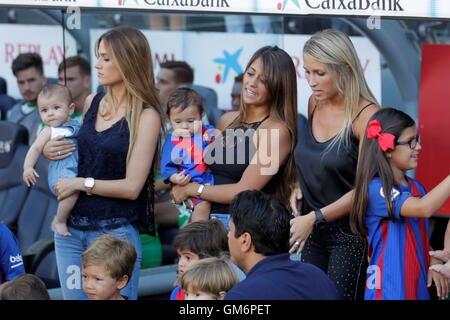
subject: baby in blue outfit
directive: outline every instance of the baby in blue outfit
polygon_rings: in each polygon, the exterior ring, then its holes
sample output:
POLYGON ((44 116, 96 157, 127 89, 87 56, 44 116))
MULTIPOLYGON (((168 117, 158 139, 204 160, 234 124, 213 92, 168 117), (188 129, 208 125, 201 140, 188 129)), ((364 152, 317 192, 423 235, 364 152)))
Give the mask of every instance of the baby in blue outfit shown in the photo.
MULTIPOLYGON (((75 138, 80 128, 80 123, 75 120, 71 120, 70 116, 74 111, 75 106, 68 88, 58 84, 47 84, 41 91, 38 96, 38 104, 39 112, 42 122, 46 125, 39 134, 27 153, 24 163, 23 179, 28 186, 34 185, 39 176, 34 167, 42 152, 45 145, 49 140, 58 136, 64 136, 76 144, 75 138)), ((71 155, 64 159, 50 162, 48 170, 48 181, 50 189, 55 193, 54 187, 58 179, 63 178, 73 178, 77 176, 78 154, 76 149, 71 155)), ((61 201, 60 200, 56 215, 52 223, 52 230, 64 236, 72 236, 69 232, 66 224, 68 217, 78 198, 78 193, 76 193, 61 201)))

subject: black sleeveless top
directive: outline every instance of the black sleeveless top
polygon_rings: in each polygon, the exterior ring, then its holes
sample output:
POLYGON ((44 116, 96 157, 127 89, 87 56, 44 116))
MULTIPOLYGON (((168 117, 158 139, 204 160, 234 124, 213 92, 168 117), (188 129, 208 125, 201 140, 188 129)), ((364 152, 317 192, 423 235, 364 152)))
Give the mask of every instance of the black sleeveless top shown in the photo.
MULTIPOLYGON (((105 93, 99 93, 94 98, 88 111, 85 116, 83 124, 78 135, 78 150, 79 154, 78 177, 90 177, 101 180, 111 180, 124 179, 126 175, 126 161, 129 144, 129 130, 127 120, 123 118, 104 131, 99 132, 94 128, 100 103, 105 93)), ((113 229, 130 223, 142 233, 154 234, 154 210, 153 206, 154 200, 153 169, 147 179, 141 192, 136 200, 130 200, 106 197, 95 195, 88 195, 84 192, 79 192, 79 197, 70 215, 69 225, 76 229, 87 230, 113 229)))
MULTIPOLYGON (((340 146, 336 144, 329 148, 333 138, 323 142, 318 142, 313 135, 312 130, 312 123, 315 107, 308 120, 303 121, 299 118, 302 123, 298 123, 298 142, 295 149, 295 154, 296 164, 300 186, 303 196, 303 202, 301 213, 304 215, 315 209, 322 208, 337 200, 353 188, 354 186, 358 156, 359 141, 351 129, 350 140, 348 145, 341 144, 340 146)), ((348 225, 348 217, 344 217, 334 223, 348 225)), ((357 115, 353 121, 354 122, 365 108, 374 103, 370 103, 363 108, 357 115)))
MULTIPOLYGON (((205 160, 214 176, 214 185, 234 184, 239 182, 244 172, 248 166, 256 151, 256 147, 253 142, 253 134, 257 129, 270 115, 269 115, 259 122, 244 123, 237 127, 232 129, 227 129, 223 131, 207 149, 205 160)), ((211 213, 216 213, 229 214, 229 204, 212 203, 211 213)), ((268 193, 273 193, 269 186, 270 181, 262 191, 268 193)))

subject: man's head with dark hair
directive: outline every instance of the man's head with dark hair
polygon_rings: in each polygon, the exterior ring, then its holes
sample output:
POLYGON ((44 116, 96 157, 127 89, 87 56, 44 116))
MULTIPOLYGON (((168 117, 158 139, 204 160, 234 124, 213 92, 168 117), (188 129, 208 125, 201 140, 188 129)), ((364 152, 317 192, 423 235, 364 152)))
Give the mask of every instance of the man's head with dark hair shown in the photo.
POLYGON ((159 90, 159 96, 162 103, 166 104, 169 96, 176 88, 181 86, 193 83, 194 79, 194 73, 192 68, 186 62, 182 61, 169 61, 161 63, 159 72, 156 77, 156 85, 159 90))
POLYGON ((262 192, 253 190, 254 191, 244 191, 235 196, 230 205, 230 231, 228 235, 228 242, 231 256, 238 266, 246 272, 254 265, 254 261, 265 257, 289 252, 289 244, 290 222, 292 216, 283 204, 275 197, 262 192))
POLYGON ((91 87, 91 81, 90 66, 89 62, 85 59, 79 56, 73 56, 66 59, 65 63, 62 61, 58 67, 58 83, 67 86, 71 92, 76 109, 75 112, 82 112, 83 107, 85 99, 89 95, 91 87), (63 71, 65 66, 65 72, 63 71))
POLYGON ((160 68, 163 69, 167 69, 173 71, 174 75, 175 75, 175 79, 178 84, 188 84, 193 83, 194 79, 194 74, 193 70, 189 64, 183 61, 169 61, 161 63, 160 68))
POLYGON ((12 69, 13 73, 17 78, 17 73, 19 72, 33 67, 42 75, 44 74, 43 67, 43 63, 42 59, 40 55, 36 53, 24 53, 19 55, 13 60, 12 65, 12 69))
POLYGON ((224 254, 228 254, 228 249, 227 232, 223 224, 219 220, 211 219, 212 220, 192 222, 181 229, 174 239, 173 244, 179 257, 178 262, 178 275, 181 276, 189 267, 194 262, 209 257, 219 257, 224 254))
POLYGON ((59 75, 62 71, 63 72, 65 66, 66 69, 74 67, 79 67, 80 73, 84 76, 90 76, 91 74, 90 65, 89 61, 80 56, 73 56, 66 58, 65 62, 63 61, 59 64, 58 69, 58 73, 59 75))
POLYGON ((1 291, 0 299, 3 300, 51 300, 45 284, 40 278, 32 274, 22 274, 13 279, 13 280, 6 283, 1 291))
POLYGON ((229 111, 239 111, 240 109, 241 101, 241 97, 243 85, 243 78, 244 74, 242 73, 240 74, 234 78, 234 82, 231 93, 231 110, 229 111))
POLYGON ((42 88, 47 82, 43 72, 43 64, 42 59, 39 54, 35 53, 25 53, 17 56, 14 60, 12 64, 12 70, 17 80, 18 86, 21 93, 25 101, 31 104, 35 104, 39 93, 42 88))
POLYGON ((174 239, 173 245, 177 250, 184 249, 193 252, 201 258, 210 257, 219 257, 224 252, 228 252, 227 232, 223 224, 219 220, 211 219, 212 220, 192 222, 181 229, 174 239))

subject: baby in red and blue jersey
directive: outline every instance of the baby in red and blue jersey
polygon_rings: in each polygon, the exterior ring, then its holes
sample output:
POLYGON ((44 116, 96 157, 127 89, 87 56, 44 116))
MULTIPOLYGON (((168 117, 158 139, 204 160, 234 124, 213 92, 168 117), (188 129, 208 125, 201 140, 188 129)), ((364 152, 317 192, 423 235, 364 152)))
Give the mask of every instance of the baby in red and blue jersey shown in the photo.
MULTIPOLYGON (((206 147, 214 140, 214 127, 209 125, 206 126, 202 124, 203 110, 201 97, 193 90, 187 87, 183 87, 175 90, 170 96, 167 103, 167 112, 173 131, 173 132, 167 135, 162 149, 161 166, 161 175, 164 182, 179 185, 185 185, 192 181, 205 185, 213 185, 214 181, 212 173, 207 170, 207 166, 204 160, 206 147)), ((193 221, 208 220, 211 208, 210 202, 197 198, 191 198, 194 208, 191 220, 193 221)))

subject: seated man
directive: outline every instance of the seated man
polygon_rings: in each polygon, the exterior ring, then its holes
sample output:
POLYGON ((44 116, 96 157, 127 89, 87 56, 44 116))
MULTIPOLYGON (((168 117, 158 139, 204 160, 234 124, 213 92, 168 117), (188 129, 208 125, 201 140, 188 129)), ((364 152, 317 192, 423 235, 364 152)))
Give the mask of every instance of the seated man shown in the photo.
POLYGON ((335 285, 322 270, 310 264, 291 260, 289 253, 289 239, 291 214, 287 210, 275 197, 267 195, 259 191, 243 191, 236 196, 230 205, 230 211, 231 219, 229 223, 228 243, 232 259, 247 275, 246 279, 235 285, 225 296, 225 300, 330 300, 339 299, 335 285))

